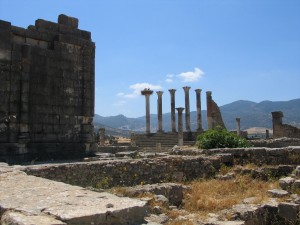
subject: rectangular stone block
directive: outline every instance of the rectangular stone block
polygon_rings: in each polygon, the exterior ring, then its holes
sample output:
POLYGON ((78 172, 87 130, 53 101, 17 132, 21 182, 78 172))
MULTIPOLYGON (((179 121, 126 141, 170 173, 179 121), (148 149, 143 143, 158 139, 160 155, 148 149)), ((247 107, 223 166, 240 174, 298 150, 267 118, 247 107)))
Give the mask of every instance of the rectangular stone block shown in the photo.
POLYGON ((78 19, 73 17, 67 16, 63 14, 59 15, 58 19, 58 23, 61 24, 69 26, 73 28, 78 28, 78 19))
POLYGON ((11 43, 12 43, 11 41, 12 37, 10 32, 6 30, 0 29, 0 50, 1 48, 3 49, 7 49, 7 50, 11 49, 11 43))
POLYGON ((24 37, 26 34, 26 29, 19 27, 15 26, 11 26, 11 31, 13 34, 13 36, 19 36, 24 37))
POLYGON ((40 19, 39 19, 35 21, 35 26, 37 29, 38 30, 43 31, 47 30, 48 31, 58 32, 58 25, 59 24, 48 21, 40 19))
POLYGON ((11 27, 11 23, 3 20, 0 20, 0 29, 5 30, 6 30, 10 31, 11 27))

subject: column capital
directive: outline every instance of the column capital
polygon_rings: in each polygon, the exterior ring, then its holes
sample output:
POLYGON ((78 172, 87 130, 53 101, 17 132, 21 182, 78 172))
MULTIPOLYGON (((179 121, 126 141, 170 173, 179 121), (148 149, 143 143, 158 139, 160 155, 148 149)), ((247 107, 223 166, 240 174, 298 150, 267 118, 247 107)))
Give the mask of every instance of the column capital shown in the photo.
POLYGON ((158 96, 162 96, 164 92, 162 91, 158 91, 156 92, 158 96))
POLYGON ((182 113, 183 112, 185 108, 181 107, 179 107, 175 109, 179 112, 177 113, 182 113))
POLYGON ((202 89, 195 89, 196 94, 197 93, 201 93, 202 89))
POLYGON ((237 117, 236 120, 238 122, 240 122, 240 118, 237 117))
POLYGON ((148 88, 145 88, 145 89, 141 91, 141 94, 146 96, 149 95, 153 94, 153 91, 148 88))
POLYGON ((169 89, 168 91, 172 94, 174 94, 176 91, 176 89, 169 89))
POLYGON ((211 96, 212 95, 212 91, 206 91, 206 94, 207 96, 211 96))
POLYGON ((186 86, 182 88, 185 90, 183 91, 188 92, 189 91, 191 87, 187 86, 186 86))

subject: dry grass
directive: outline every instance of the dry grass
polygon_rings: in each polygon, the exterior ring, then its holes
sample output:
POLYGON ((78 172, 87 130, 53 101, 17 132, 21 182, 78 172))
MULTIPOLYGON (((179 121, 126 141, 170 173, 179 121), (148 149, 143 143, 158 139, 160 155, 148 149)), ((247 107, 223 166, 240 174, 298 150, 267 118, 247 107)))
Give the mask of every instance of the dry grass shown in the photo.
POLYGON ((237 176, 237 179, 223 181, 221 180, 206 180, 194 182, 191 185, 191 191, 187 195, 185 202, 185 209, 189 211, 196 212, 200 214, 204 215, 208 213, 230 208, 234 205, 241 203, 243 199, 251 197, 256 197, 256 203, 262 202, 268 198, 267 194, 267 190, 279 187, 277 182, 267 182, 258 180, 254 180, 249 176, 237 176))

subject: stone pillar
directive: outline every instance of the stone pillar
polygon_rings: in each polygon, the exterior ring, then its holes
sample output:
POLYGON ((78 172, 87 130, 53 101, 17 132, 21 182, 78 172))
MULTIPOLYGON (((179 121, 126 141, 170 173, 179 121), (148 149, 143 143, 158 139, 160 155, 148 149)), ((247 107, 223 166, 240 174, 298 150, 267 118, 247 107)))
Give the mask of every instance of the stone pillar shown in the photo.
POLYGON ((203 131, 202 124, 201 106, 201 91, 203 90, 199 89, 197 89, 195 90, 196 94, 196 99, 197 115, 197 130, 198 132, 202 132, 203 131))
POLYGON ((100 146, 104 146, 105 144, 105 128, 99 128, 99 134, 100 142, 100 146))
POLYGON ((269 139, 270 138, 269 131, 270 130, 266 129, 266 139, 269 139))
POLYGON ((281 128, 282 124, 283 112, 281 111, 274 111, 273 113, 272 111, 272 115, 273 129, 273 138, 277 138, 281 137, 281 128))
POLYGON ((186 127, 186 131, 189 131, 187 132, 191 131, 190 126, 190 109, 189 94, 190 87, 186 86, 184 87, 183 87, 185 94, 185 107, 186 113, 185 111, 186 127))
POLYGON ((131 145, 132 147, 136 147, 136 136, 134 132, 132 132, 131 135, 131 145))
POLYGON ((236 118, 237 131, 237 135, 240 136, 241 135, 240 126, 240 118, 236 118))
POLYGON ((182 115, 184 108, 180 107, 175 109, 178 111, 178 146, 183 146, 183 128, 182 115))
POLYGON ((157 107, 158 123, 158 131, 156 132, 163 132, 162 125, 162 99, 163 91, 158 91, 156 92, 158 97, 157 102, 157 107))
POLYGON ((146 102, 146 133, 149 134, 150 134, 150 96, 153 92, 152 90, 148 89, 145 88, 142 92, 141 90, 141 94, 145 96, 146 102))
POLYGON ((169 89, 169 90, 171 97, 171 128, 172 132, 176 132, 176 122, 175 107, 175 95, 176 89, 169 89))
POLYGON ((208 129, 213 129, 213 120, 212 116, 213 118, 212 111, 212 93, 211 91, 207 91, 206 94, 207 111, 207 121, 208 129))

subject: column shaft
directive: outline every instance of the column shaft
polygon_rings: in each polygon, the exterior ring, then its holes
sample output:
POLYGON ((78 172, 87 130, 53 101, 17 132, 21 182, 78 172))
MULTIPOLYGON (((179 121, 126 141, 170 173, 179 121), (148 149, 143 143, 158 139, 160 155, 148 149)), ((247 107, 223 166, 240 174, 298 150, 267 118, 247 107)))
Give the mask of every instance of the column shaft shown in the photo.
POLYGON ((201 106, 201 91, 203 90, 199 89, 197 89, 195 90, 196 94, 196 99, 197 115, 197 131, 201 132, 202 131, 203 131, 202 125, 202 121, 201 106))
POLYGON ((212 111, 212 95, 211 97, 212 92, 211 91, 207 91, 206 94, 207 111, 207 121, 208 129, 212 129, 213 127, 213 120, 212 116, 213 118, 212 111))
POLYGON ((190 87, 186 86, 187 87, 183 87, 185 94, 185 108, 186 112, 185 110, 186 127, 186 131, 191 131, 190 126, 190 108, 189 95, 189 91, 190 87))
POLYGON ((183 146, 183 127, 182 114, 183 110, 185 109, 180 107, 175 109, 178 111, 178 146, 183 146))
POLYGON ((141 91, 141 94, 145 96, 146 102, 146 133, 149 134, 150 134, 150 96, 153 92, 152 90, 148 89, 143 89, 145 90, 141 91))
POLYGON ((240 118, 236 118, 237 131, 237 135, 240 136, 241 135, 240 126, 240 118))
POLYGON ((158 123, 158 132, 163 132, 162 125, 162 97, 163 91, 158 91, 156 92, 158 96, 157 103, 157 107, 158 123))
POLYGON ((172 132, 176 132, 176 122, 175 107, 175 95, 176 89, 170 89, 169 92, 170 92, 171 100, 171 126, 172 132))

